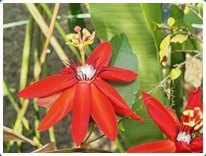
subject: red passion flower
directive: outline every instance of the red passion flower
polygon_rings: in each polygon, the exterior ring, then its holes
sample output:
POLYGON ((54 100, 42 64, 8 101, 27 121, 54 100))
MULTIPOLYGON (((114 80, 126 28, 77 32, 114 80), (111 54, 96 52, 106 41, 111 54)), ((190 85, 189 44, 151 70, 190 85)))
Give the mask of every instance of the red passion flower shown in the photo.
POLYGON ((76 142, 76 146, 79 146, 83 141, 87 132, 90 115, 105 135, 113 141, 115 141, 118 130, 118 126, 115 113, 116 112, 121 115, 130 117, 136 120, 143 121, 143 119, 141 118, 132 111, 123 99, 111 85, 102 80, 103 79, 124 82, 128 82, 132 81, 137 77, 136 73, 130 70, 123 69, 116 67, 108 67, 112 53, 112 50, 109 42, 104 42, 97 47, 89 56, 84 67, 78 64, 70 63, 69 68, 63 68, 60 74, 53 75, 42 79, 20 91, 17 96, 25 98, 38 98, 37 104, 41 106, 50 108, 38 127, 38 131, 46 130, 58 122, 72 110, 72 119, 71 128, 73 140, 76 142))
POLYGON ((203 125, 203 102, 204 101, 200 100, 201 94, 201 89, 199 88, 191 93, 188 100, 188 103, 184 110, 180 122, 177 116, 173 110, 168 107, 164 106, 156 99, 152 97, 148 94, 144 92, 142 94, 144 102, 147 108, 149 114, 154 121, 168 138, 168 140, 162 140, 144 144, 133 147, 127 151, 128 153, 141 152, 170 152, 174 153, 175 152, 179 153, 198 152, 203 152, 203 136, 195 136, 195 132, 202 129, 203 125))

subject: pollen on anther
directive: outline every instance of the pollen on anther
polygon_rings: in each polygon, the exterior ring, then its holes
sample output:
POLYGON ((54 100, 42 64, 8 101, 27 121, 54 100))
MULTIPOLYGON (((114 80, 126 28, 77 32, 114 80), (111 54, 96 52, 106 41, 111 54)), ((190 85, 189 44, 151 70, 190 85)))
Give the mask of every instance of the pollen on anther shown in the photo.
POLYGON ((195 126, 195 122, 193 121, 189 121, 191 122, 183 122, 183 126, 184 125, 191 127, 194 127, 195 126))
POLYGON ((198 130, 199 128, 203 126, 203 121, 201 121, 200 124, 196 125, 194 128, 194 130, 198 130))

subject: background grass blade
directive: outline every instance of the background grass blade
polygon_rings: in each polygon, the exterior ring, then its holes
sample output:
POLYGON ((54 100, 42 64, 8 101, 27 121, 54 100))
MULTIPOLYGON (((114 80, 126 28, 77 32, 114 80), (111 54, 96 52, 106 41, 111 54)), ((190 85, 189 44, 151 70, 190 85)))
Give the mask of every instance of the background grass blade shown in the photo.
MULTIPOLYGON (((26 26, 25 37, 24 41, 24 45, 22 55, 22 57, 21 72, 20 76, 19 91, 26 87, 27 83, 27 79, 29 66, 30 55, 32 39, 33 24, 33 20, 32 16, 29 16, 28 23, 26 26)), ((24 99, 20 98, 22 104, 23 101, 23 100, 24 99)))
MULTIPOLYGON (((30 3, 27 3, 25 4, 27 8, 39 26, 46 37, 48 37, 48 34, 49 30, 48 26, 43 18, 34 4, 30 3)), ((50 42, 57 54, 61 60, 69 60, 64 51, 61 47, 60 45, 54 36, 51 36, 50 42)))
MULTIPOLYGON (((58 31, 62 37, 65 41, 66 43, 66 37, 65 37, 67 33, 65 31, 57 20, 55 22, 55 26, 58 31)), ((40 3, 40 4, 44 11, 51 20, 52 16, 52 12, 50 8, 49 8, 47 4, 43 3, 40 3)), ((80 55, 77 49, 74 47, 70 45, 68 45, 70 49, 73 53, 74 55, 78 57, 79 60, 81 60, 80 55)))

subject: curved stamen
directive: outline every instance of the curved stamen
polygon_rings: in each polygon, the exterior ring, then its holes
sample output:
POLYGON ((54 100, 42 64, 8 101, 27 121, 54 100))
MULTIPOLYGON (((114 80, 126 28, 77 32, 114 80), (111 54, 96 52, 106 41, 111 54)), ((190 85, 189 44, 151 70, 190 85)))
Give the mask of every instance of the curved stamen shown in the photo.
POLYGON ((203 114, 200 108, 199 107, 195 107, 194 110, 186 110, 183 112, 183 116, 184 115, 188 117, 188 121, 187 122, 183 122, 183 125, 187 126, 194 129, 195 130, 196 130, 200 129, 203 125, 203 114))
POLYGON ((187 110, 184 110, 183 115, 182 121, 181 124, 180 129, 178 129, 179 132, 176 138, 177 141, 183 141, 189 143, 190 143, 191 139, 193 138, 193 134, 198 130, 202 128, 203 124, 203 114, 202 110, 198 107, 195 107, 195 108, 187 110))
POLYGON ((96 74, 96 70, 97 69, 93 68, 93 66, 87 64, 84 66, 78 66, 76 69, 77 78, 82 81, 89 81, 93 79, 96 74))

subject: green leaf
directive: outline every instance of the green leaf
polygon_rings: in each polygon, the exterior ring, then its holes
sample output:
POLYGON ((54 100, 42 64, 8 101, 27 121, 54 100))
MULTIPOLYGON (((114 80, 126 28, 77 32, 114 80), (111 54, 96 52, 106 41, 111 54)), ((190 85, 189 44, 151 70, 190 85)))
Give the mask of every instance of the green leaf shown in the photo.
POLYGON ((203 20, 198 17, 197 14, 196 14, 192 11, 190 9, 190 12, 184 16, 184 21, 191 24, 203 24, 203 20))
MULTIPOLYGON (((119 35, 115 35, 110 41, 112 48, 112 58, 109 65, 119 67, 131 70, 137 73, 138 71, 138 64, 136 55, 132 53, 132 49, 125 34, 123 33, 119 35)), ((139 89, 139 87, 138 76, 137 79, 132 82, 128 83, 112 82, 110 82, 116 89, 119 93, 124 99, 130 107, 131 107, 135 100, 135 98, 134 94, 136 94, 139 89)))
POLYGON ((175 68, 171 70, 170 75, 171 80, 174 80, 178 78, 181 74, 181 70, 179 68, 175 68))
POLYGON ((172 36, 171 42, 178 43, 176 42, 182 43, 187 40, 187 36, 186 35, 179 34, 175 35, 173 38, 172 36))
MULTIPOLYGON (((118 34, 125 33, 131 45, 133 51, 138 57, 138 72, 139 76, 137 78, 140 83, 140 90, 137 95, 138 98, 142 91, 147 91, 151 90, 154 84, 156 84, 162 80, 162 74, 159 62, 158 53, 155 43, 154 36, 156 39, 156 35, 152 34, 148 26, 154 21, 158 23, 162 23, 161 18, 161 4, 144 4, 146 9, 153 8, 150 12, 147 9, 147 13, 143 13, 144 8, 142 8, 140 4, 110 4, 112 3, 98 5, 100 4, 90 3, 90 10, 92 22, 96 32, 103 41, 107 41, 111 39, 114 35, 118 34), (148 16, 153 18, 145 18, 148 16), (148 7, 147 5, 152 5, 148 7)), ((145 107, 143 107, 138 111, 142 104, 142 100, 138 100, 133 106, 132 109, 140 116, 144 119, 144 123, 130 119, 125 119, 122 121, 125 129, 125 131, 119 131, 119 135, 120 134, 125 144, 128 148, 142 143, 163 139, 162 133, 158 127, 154 123, 149 116, 145 107)), ((156 91, 154 96, 161 101, 163 100, 162 95, 160 91, 156 91)), ((126 60, 120 63, 124 65, 127 61, 126 60)), ((159 31, 155 33, 162 33, 159 31)))
POLYGON ((142 11, 145 17, 147 23, 150 29, 150 31, 154 39, 155 43, 155 45, 158 52, 159 48, 159 45, 162 39, 162 32, 157 30, 155 32, 153 26, 154 22, 157 26, 163 27, 162 28, 166 27, 162 24, 158 24, 155 22, 162 23, 162 21, 161 17, 162 17, 161 13, 160 9, 161 11, 161 4, 153 4, 141 3, 142 11))

